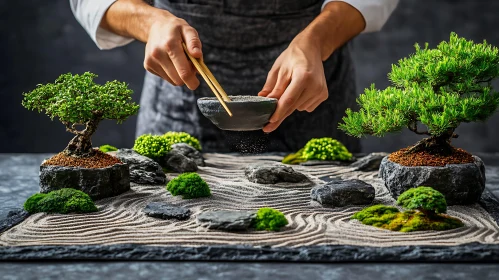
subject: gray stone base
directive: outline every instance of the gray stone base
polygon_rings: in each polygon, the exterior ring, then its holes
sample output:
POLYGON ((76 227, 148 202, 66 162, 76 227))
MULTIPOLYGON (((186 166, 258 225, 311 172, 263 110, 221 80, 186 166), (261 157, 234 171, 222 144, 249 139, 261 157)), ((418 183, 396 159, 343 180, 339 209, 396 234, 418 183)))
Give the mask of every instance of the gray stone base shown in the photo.
POLYGON ((481 159, 474 156, 475 162, 464 164, 450 164, 443 167, 423 166, 408 167, 391 161, 386 157, 382 160, 379 171, 379 177, 384 180, 386 186, 395 199, 402 193, 411 188, 422 186, 432 187, 442 193, 445 197, 448 205, 470 204, 478 202, 485 188, 485 167, 481 159))
POLYGON ((58 166, 40 166, 40 192, 45 193, 64 188, 72 188, 80 190, 88 194, 94 200, 115 196, 130 190, 130 179, 129 168, 127 164, 116 164, 112 166, 104 168, 89 168, 58 166))

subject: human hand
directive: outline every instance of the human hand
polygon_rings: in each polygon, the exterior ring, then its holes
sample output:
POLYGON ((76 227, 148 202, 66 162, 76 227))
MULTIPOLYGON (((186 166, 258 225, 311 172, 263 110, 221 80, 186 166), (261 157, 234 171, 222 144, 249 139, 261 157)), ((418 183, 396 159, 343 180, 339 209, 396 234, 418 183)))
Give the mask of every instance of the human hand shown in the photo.
POLYGON ((270 119, 269 123, 262 130, 268 133, 273 131, 290 115, 296 110, 303 111, 312 112, 324 101, 328 98, 328 92, 321 55, 321 47, 319 42, 306 33, 299 33, 284 52, 278 57, 268 75, 265 85, 257 95, 272 98, 277 98, 278 102, 276 110, 270 119))
POLYGON ((148 71, 164 79, 170 83, 177 86, 185 85, 192 90, 196 89, 200 83, 196 75, 196 70, 185 54, 183 49, 182 42, 185 42, 190 54, 197 59, 202 57, 201 43, 197 31, 184 20, 166 12, 165 15, 150 25, 145 51, 144 68, 148 71))

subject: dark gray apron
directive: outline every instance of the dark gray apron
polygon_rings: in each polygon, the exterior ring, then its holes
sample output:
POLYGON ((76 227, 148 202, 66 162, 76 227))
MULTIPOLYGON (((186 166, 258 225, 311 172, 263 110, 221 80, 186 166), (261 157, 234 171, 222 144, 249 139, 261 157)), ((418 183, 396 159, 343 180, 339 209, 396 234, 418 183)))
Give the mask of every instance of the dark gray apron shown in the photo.
MULTIPOLYGON (((297 151, 309 140, 316 137, 333 137, 344 143, 352 152, 360 151, 359 140, 347 136, 336 128, 345 113, 346 108, 355 106, 356 93, 353 61, 347 44, 334 52, 324 64, 325 75, 329 91, 329 99, 323 103, 312 113, 296 111, 282 123, 278 130, 266 135, 262 131, 246 132, 236 132, 222 131, 215 126, 198 111, 196 99, 214 95, 200 76, 201 86, 193 92, 184 86, 180 87, 173 86, 153 74, 146 73, 141 100, 141 105, 137 126, 137 136, 145 133, 160 134, 170 131, 184 131, 199 138, 203 146, 203 151, 211 151, 224 152, 235 149, 244 152, 285 151, 297 151)), ((230 95, 256 95, 262 88, 265 83, 268 72, 277 58, 286 48, 295 36, 301 31, 319 14, 323 0, 155 0, 155 6, 169 11, 176 16, 184 19, 197 30, 203 45, 204 60, 224 89, 230 95)))

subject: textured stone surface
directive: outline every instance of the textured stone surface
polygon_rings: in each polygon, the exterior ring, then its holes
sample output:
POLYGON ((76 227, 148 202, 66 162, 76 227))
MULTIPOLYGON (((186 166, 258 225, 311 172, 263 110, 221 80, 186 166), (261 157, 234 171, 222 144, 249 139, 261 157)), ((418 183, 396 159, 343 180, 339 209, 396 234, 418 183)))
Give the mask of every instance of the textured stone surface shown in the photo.
POLYGON ((274 184, 283 182, 294 183, 306 182, 310 180, 305 175, 294 170, 292 167, 281 164, 275 163, 268 163, 264 164, 252 164, 247 166, 245 170, 245 175, 249 181, 256 183, 265 184, 274 184))
POLYGON ((190 172, 194 172, 198 170, 198 167, 194 160, 190 159, 182 154, 178 153, 173 153, 175 154, 169 154, 164 158, 165 162, 164 167, 169 170, 171 170, 178 173, 190 172))
POLYGON ((128 164, 130 172, 130 180, 135 183, 142 184, 162 184, 166 183, 166 177, 164 172, 162 168, 158 163, 147 157, 141 155, 136 152, 132 149, 120 149, 116 152, 115 156, 119 158, 124 163, 128 164))
POLYGON ((457 246, 413 246, 379 247, 344 245, 289 247, 256 247, 237 245, 239 246, 208 246, 190 247, 168 246, 154 246, 130 244, 115 245, 61 246, 44 246, 0 247, 0 260, 97 260, 152 260, 187 261, 193 260, 226 261, 276 261, 299 262, 341 262, 356 261, 379 262, 416 262, 420 261, 431 262, 499 262, 499 245, 495 245, 476 243, 469 243, 457 246))
POLYGON ((386 186, 395 199, 402 193, 410 188, 421 186, 429 186, 441 192, 446 197, 447 205, 464 204, 468 204, 478 202, 485 187, 485 167, 481 159, 475 156, 475 163, 461 164, 452 164, 441 167, 431 167, 427 166, 409 167, 401 165, 391 161, 386 157, 382 160, 379 172, 379 177, 384 180, 386 186))
POLYGON ((76 167, 54 166, 40 166, 40 193, 46 193, 63 188, 71 188, 78 189, 88 194, 94 200, 115 196, 130 190, 130 177, 128 164, 116 164, 110 167, 93 169, 76 167))
POLYGON ((382 152, 378 153, 370 153, 370 154, 359 159, 350 165, 350 167, 354 167, 356 169, 354 170, 363 171, 375 171, 379 169, 382 159, 388 155, 388 153, 385 153, 382 152))
POLYGON ((324 206, 337 207, 341 207, 349 205, 366 205, 371 204, 375 196, 375 190, 373 186, 360 180, 355 179, 353 180, 333 180, 321 186, 314 187, 311 191, 311 198, 324 206))
POLYGON ((191 214, 191 212, 188 208, 177 206, 172 205, 168 203, 158 202, 152 202, 147 204, 143 211, 147 216, 164 219, 170 219, 185 220, 189 218, 191 214))
POLYGON ((228 230, 229 231, 245 230, 249 228, 252 222, 256 216, 256 212, 252 211, 232 211, 221 210, 217 211, 207 211, 202 213, 197 216, 197 223, 201 225, 210 229, 228 230))
POLYGON ((20 223, 26 219, 30 214, 22 208, 18 208, 10 211, 5 218, 0 220, 0 233, 20 223))
POLYGON ((194 161, 198 166, 205 166, 204 157, 203 159, 202 153, 191 146, 185 143, 176 143, 178 144, 174 144, 170 147, 173 149, 169 152, 172 154, 179 153, 194 161))

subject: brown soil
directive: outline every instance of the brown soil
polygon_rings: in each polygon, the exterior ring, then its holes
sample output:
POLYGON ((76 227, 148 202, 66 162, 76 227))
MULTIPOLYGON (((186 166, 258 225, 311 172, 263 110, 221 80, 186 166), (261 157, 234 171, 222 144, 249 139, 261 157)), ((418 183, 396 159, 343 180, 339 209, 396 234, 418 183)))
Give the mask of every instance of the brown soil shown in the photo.
POLYGON ((445 155, 445 156, 434 154, 430 154, 423 151, 411 153, 404 153, 411 147, 408 147, 395 152, 389 155, 389 159, 392 161, 405 166, 444 166, 447 164, 456 164, 473 163, 474 160, 471 154, 462 149, 454 147, 450 155, 445 155))
POLYGON ((112 156, 95 149, 95 154, 91 157, 78 158, 69 156, 62 152, 52 157, 43 163, 43 165, 69 166, 87 168, 103 168, 111 166, 118 163, 118 164, 123 163, 117 158, 112 156))

